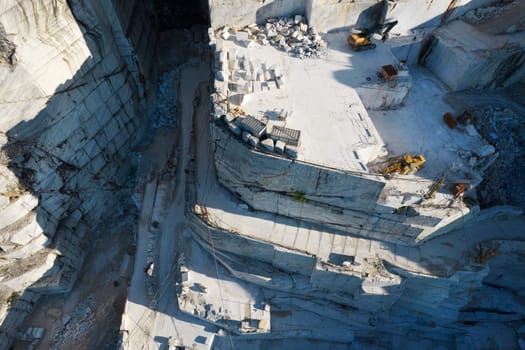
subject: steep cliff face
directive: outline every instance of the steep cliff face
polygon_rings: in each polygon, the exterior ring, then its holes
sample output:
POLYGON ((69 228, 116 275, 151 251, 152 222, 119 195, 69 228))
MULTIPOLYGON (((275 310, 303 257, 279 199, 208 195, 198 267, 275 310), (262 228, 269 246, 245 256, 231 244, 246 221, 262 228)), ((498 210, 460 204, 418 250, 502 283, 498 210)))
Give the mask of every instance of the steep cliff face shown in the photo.
POLYGON ((211 25, 214 29, 224 25, 244 25, 263 22, 266 18, 290 15, 293 14, 304 14, 306 10, 306 6, 307 0, 273 0, 269 1, 259 0, 209 0, 210 16, 211 25))
POLYGON ((18 322, 28 313, 40 293, 64 292, 71 288, 84 258, 83 242, 96 232, 101 220, 111 214, 121 201, 119 190, 125 185, 132 170, 128 158, 130 149, 139 137, 145 121, 140 112, 145 92, 133 51, 122 31, 112 5, 108 1, 24 1, 0 3, 0 102, 2 113, 0 124, 0 289, 1 348, 5 348, 18 322))
POLYGON ((429 41, 429 48, 421 60, 425 65, 454 91, 458 91, 472 88, 477 89, 487 89, 508 86, 517 82, 525 76, 525 51, 522 35, 504 34, 495 36, 483 32, 474 26, 461 21, 456 21, 437 30, 429 41))
POLYGON ((326 226, 353 235, 409 245, 413 245, 424 239, 447 232, 455 227, 451 223, 462 224, 464 220, 457 220, 464 216, 475 215, 478 211, 477 207, 469 208, 464 205, 443 209, 428 209, 420 208, 418 214, 414 215, 401 214, 378 202, 385 185, 384 180, 376 175, 344 172, 339 170, 269 155, 249 149, 219 123, 211 126, 212 133, 216 148, 214 153, 218 179, 222 185, 256 210, 268 212, 326 226))
MULTIPOLYGON (((321 32, 352 26, 357 23, 369 22, 368 14, 371 7, 377 6, 384 1, 374 0, 294 0, 290 1, 280 0, 209 0, 210 8, 211 26, 215 28, 225 25, 246 25, 252 23, 262 23, 266 18, 301 14, 306 15, 309 23, 321 32)), ((462 15, 469 10, 494 1, 488 0, 440 0, 430 1, 406 0, 404 1, 389 1, 390 4, 387 17, 399 20, 395 32, 406 32, 415 28, 431 28, 462 15)))

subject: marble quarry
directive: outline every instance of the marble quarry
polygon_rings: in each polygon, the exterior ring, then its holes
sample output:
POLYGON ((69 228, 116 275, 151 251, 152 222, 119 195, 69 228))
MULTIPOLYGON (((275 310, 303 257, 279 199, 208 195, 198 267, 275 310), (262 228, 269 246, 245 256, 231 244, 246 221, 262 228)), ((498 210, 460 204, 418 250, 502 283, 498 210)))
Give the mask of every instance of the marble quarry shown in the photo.
POLYGON ((51 315, 50 299, 58 295, 65 301, 56 318, 64 329, 94 339, 105 338, 88 327, 104 323, 92 296, 79 302, 85 312, 68 311, 66 303, 86 291, 81 277, 106 269, 115 290, 122 290, 122 307, 111 307, 113 334, 106 348, 133 349, 525 349, 525 268, 523 175, 525 63, 525 4, 519 0, 397 1, 361 0, 215 0, 190 2, 153 0, 0 0, 0 349, 99 348, 101 342, 67 343, 70 334, 40 320, 51 315), (96 245, 120 221, 133 221, 133 228, 119 244, 96 245), (348 38, 351 33, 362 35, 371 45, 357 51, 348 38), (509 199, 489 202, 483 199, 495 197, 504 176, 509 199), (125 261, 107 262, 103 256, 114 250, 125 251, 125 261), (416 166, 406 160, 423 154, 423 164, 416 166))

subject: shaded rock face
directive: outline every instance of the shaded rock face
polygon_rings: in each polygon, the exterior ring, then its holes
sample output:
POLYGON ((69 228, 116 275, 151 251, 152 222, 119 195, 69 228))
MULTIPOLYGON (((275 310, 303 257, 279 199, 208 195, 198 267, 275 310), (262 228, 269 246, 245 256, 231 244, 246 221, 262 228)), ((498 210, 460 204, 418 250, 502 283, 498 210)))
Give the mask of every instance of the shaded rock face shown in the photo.
POLYGON ((145 89, 133 50, 123 32, 111 3, 106 1, 24 0, 12 7, 0 6, 0 101, 2 112, 0 123, 0 264, 0 348, 7 348, 18 325, 32 309, 41 294, 70 291, 82 265, 87 243, 95 235, 106 218, 129 205, 125 188, 130 186, 134 167, 129 158, 132 146, 139 140, 146 123, 141 111, 145 103, 145 89), (18 64, 13 67, 15 47, 18 64))
POLYGON ((0 63, 4 63, 13 64, 14 55, 16 47, 8 38, 4 27, 0 22, 0 63))
POLYGON ((469 24, 462 21, 456 21, 441 27, 433 33, 423 46, 425 46, 421 52, 420 63, 422 63, 446 84, 452 91, 460 91, 468 89, 490 89, 510 86, 524 79, 525 73, 525 52, 520 35, 510 34, 506 36, 493 35, 489 32, 484 31, 482 27, 469 24))
POLYGON ((184 0, 155 0, 155 7, 160 29, 162 31, 178 28, 188 28, 194 25, 209 25, 208 6, 208 1, 204 0, 182 1, 184 0))

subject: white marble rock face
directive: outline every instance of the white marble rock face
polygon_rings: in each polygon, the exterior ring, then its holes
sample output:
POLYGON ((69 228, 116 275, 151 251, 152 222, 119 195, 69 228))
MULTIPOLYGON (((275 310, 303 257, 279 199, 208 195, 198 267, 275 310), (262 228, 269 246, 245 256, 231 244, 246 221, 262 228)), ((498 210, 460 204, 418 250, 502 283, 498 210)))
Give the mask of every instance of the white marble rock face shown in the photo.
MULTIPOLYGON (((137 100, 134 94, 134 74, 115 43, 125 36, 120 30, 112 6, 98 1, 82 4, 72 1, 71 8, 65 0, 48 0, 42 1, 25 0, 16 2, 0 1, 0 98, 2 114, 0 122, 0 257, 3 262, 0 271, 0 296, 4 298, 14 293, 22 294, 30 286, 41 293, 68 291, 75 280, 76 270, 82 266, 83 256, 78 244, 88 229, 95 226, 114 200, 104 189, 105 183, 117 174, 117 166, 112 160, 125 159, 141 123, 136 118, 137 100), (65 231, 66 241, 51 241, 58 231, 65 231), (97 18, 94 11, 106 13, 107 18, 97 18), (65 271, 64 266, 73 266, 72 270, 65 271), (83 28, 76 20, 81 20, 83 28)), ((3 324, 6 335, 20 318, 14 316, 9 318, 14 324, 3 324)), ((7 315, 6 302, 1 299, 0 321, 7 315)), ((7 337, 0 337, 0 348, 5 341, 7 337)))

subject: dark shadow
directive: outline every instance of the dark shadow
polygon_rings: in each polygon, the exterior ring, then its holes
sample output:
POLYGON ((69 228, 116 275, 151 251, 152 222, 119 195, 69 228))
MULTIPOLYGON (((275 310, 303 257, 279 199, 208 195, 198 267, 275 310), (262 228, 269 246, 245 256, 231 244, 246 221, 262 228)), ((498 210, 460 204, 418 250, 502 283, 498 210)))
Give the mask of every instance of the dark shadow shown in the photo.
POLYGON ((354 257, 352 256, 335 253, 330 253, 329 257, 328 258, 329 262, 335 265, 342 266, 345 262, 352 263, 354 262, 354 257))
POLYGON ((206 292, 207 288, 204 286, 199 284, 195 284, 195 282, 189 289, 195 292, 204 293, 206 292))
POLYGON ((154 341, 161 344, 165 345, 166 349, 170 340, 166 337, 162 336, 154 336, 154 341))
POLYGON ((194 0, 190 1, 178 0, 155 0, 155 10, 159 23, 161 32, 173 29, 189 28, 196 25, 200 25, 208 27, 210 23, 209 5, 207 0, 194 0))
POLYGON ((209 51, 207 26, 201 25, 195 25, 187 28, 176 28, 164 31, 160 33, 159 42, 157 50, 156 59, 158 66, 159 73, 167 72, 180 66, 193 57, 205 54, 209 51))
POLYGON ((375 33, 381 28, 384 23, 388 9, 389 5, 387 0, 382 1, 373 5, 366 9, 362 11, 359 15, 354 28, 358 30, 363 31, 370 33, 375 33))
POLYGON ((207 338, 206 338, 202 336, 198 336, 194 338, 195 342, 202 344, 206 344, 207 338))

